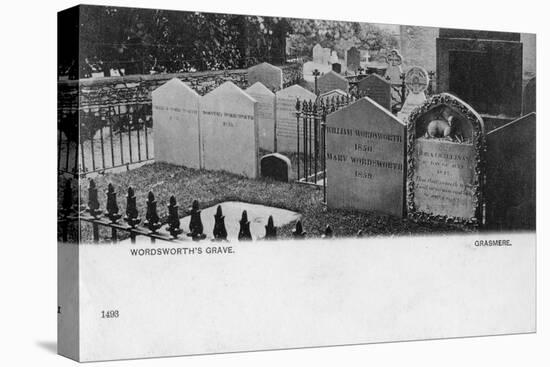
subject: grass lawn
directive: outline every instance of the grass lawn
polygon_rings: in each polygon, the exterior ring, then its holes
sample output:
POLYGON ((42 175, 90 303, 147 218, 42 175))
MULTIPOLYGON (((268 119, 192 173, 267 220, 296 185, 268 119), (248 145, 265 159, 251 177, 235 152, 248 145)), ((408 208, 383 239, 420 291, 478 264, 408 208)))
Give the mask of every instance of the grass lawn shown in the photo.
MULTIPOLYGON (((112 183, 115 187, 120 213, 124 214, 126 205, 125 198, 128 186, 132 186, 135 191, 140 217, 145 220, 147 194, 150 190, 155 194, 159 214, 163 222, 166 220, 168 202, 171 195, 175 196, 179 205, 180 217, 185 216, 193 200, 197 199, 203 208, 226 201, 241 201, 256 204, 262 204, 295 211, 301 214, 303 225, 308 237, 318 237, 322 235, 326 226, 330 224, 336 237, 344 237, 355 236, 360 229, 366 235, 388 235, 445 232, 457 230, 446 226, 433 226, 417 224, 408 220, 372 212, 362 212, 327 208, 322 202, 322 190, 316 187, 293 183, 284 183, 263 179, 253 180, 225 172, 198 170, 161 163, 152 163, 127 172, 106 174, 95 178, 99 193, 101 209, 105 211, 107 184, 112 183)), ((282 238, 289 238, 294 227, 293 223, 278 229, 278 235, 282 238)), ((91 241, 91 225, 84 223, 81 233, 82 241, 91 241)), ((81 199, 83 204, 87 203, 88 179, 82 179, 81 184, 81 199)), ((110 229, 102 228, 101 239, 109 239, 110 229)), ((209 238, 212 233, 206 233, 209 238)))

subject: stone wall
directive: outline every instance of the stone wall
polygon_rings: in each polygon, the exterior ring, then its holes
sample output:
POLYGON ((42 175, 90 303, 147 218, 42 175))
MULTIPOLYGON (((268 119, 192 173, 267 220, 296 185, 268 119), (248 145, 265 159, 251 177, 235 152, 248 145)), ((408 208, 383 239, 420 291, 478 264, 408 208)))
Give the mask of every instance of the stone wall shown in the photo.
MULTIPOLYGON (((134 75, 118 77, 107 77, 77 80, 58 80, 58 107, 64 109, 83 108, 91 106, 125 103, 151 103, 151 92, 167 81, 175 77, 186 83, 202 96, 227 81, 231 81, 244 90, 248 87, 246 68, 236 70, 195 72, 168 74, 144 75, 134 75)), ((282 65, 284 86, 298 82, 301 78, 301 63, 282 65)))

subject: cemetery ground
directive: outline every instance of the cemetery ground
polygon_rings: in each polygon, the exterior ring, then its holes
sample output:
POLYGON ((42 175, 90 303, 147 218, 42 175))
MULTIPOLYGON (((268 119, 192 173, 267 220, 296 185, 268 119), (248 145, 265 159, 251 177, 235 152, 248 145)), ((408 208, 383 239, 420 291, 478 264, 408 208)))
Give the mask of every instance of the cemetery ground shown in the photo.
MULTIPOLYGON (((193 169, 164 163, 151 163, 129 171, 99 175, 94 178, 99 192, 103 211, 106 200, 105 195, 109 183, 113 184, 117 193, 117 199, 121 215, 125 213, 127 188, 131 186, 135 191, 139 215, 143 223, 145 219, 147 194, 151 190, 155 195, 159 214, 163 223, 167 220, 167 207, 170 196, 175 195, 179 208, 180 219, 187 215, 193 200, 198 200, 202 209, 227 201, 238 201, 253 204, 259 204, 294 211, 300 214, 307 238, 321 238, 327 225, 331 226, 335 237, 355 237, 360 229, 364 236, 395 235, 406 235, 450 232, 459 230, 445 225, 418 223, 409 220, 373 212, 337 209, 328 208, 324 205, 322 188, 293 182, 286 183, 269 179, 250 179, 222 171, 210 171, 193 169)), ((294 222, 277 229, 278 238, 292 238, 292 232, 295 226, 294 222)), ((92 240, 92 229, 90 224, 81 222, 81 238, 85 243, 92 240)), ((81 182, 80 193, 80 201, 83 206, 87 202, 87 191, 89 180, 84 178, 81 182)), ((100 234, 101 242, 107 242, 110 237, 110 229, 102 226, 100 234)), ((192 241, 184 235, 190 230, 182 225, 184 232, 179 238, 185 241, 192 241)), ((207 239, 213 235, 205 228, 207 239)), ((120 232, 120 240, 125 235, 120 232)))

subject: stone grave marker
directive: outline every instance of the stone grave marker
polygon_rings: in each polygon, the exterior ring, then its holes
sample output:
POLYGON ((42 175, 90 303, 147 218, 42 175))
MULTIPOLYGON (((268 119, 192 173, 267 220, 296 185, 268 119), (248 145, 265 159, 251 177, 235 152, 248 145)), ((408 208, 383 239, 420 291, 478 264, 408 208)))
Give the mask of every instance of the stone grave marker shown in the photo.
POLYGON ((346 91, 349 89, 349 83, 347 79, 341 75, 333 71, 328 71, 330 72, 324 74, 318 78, 318 89, 320 93, 324 93, 336 89, 340 89, 346 91))
POLYGON ((331 98, 343 98, 348 96, 348 93, 345 92, 339 89, 336 89, 323 93, 318 96, 318 100, 329 101, 333 99, 331 98))
POLYGON ((409 93, 400 111, 398 112, 397 117, 405 122, 412 111, 426 101, 425 91, 427 88, 429 81, 428 74, 426 70, 420 67, 414 66, 406 73, 405 82, 406 87, 409 93))
POLYGON ((270 91, 276 91, 282 89, 283 83, 283 72, 281 68, 272 65, 264 61, 263 63, 250 67, 247 74, 248 83, 249 87, 257 82, 260 82, 267 87, 270 91))
POLYGON ((312 54, 312 58, 314 63, 319 64, 323 64, 324 62, 324 48, 318 43, 313 47, 312 54))
POLYGON ((527 83, 524 89, 523 96, 522 115, 526 115, 532 112, 536 112, 536 76, 527 83))
POLYGON ((275 94, 260 82, 255 83, 244 91, 258 102, 258 118, 259 140, 259 147, 272 152, 275 151, 275 94))
POLYGON ((350 105, 327 116, 326 138, 327 150, 326 156, 327 174, 327 203, 329 207, 374 211, 401 217, 404 212, 405 186, 405 124, 394 116, 387 110, 368 97, 364 97, 350 105))
POLYGON ((439 28, 439 36, 436 40, 437 86, 437 92, 449 92, 461 98, 481 114, 495 116, 502 115, 514 118, 521 115, 522 107, 523 65, 523 45, 520 33, 502 32, 493 32, 473 30, 439 28))
POLYGON ((314 82, 314 77, 313 73, 316 68, 320 73, 325 73, 330 71, 331 69, 330 65, 326 64, 325 65, 319 64, 310 61, 303 64, 303 79, 309 82, 314 82))
POLYGON ((152 111, 154 135, 154 152, 155 160, 197 169, 201 167, 200 144, 199 140, 200 132, 199 117, 200 97, 197 93, 179 79, 173 78, 152 92, 152 111))
POLYGON ((357 73, 360 66, 361 60, 361 54, 359 50, 355 47, 351 47, 351 48, 347 50, 346 57, 346 62, 347 70, 352 72, 357 73))
POLYGON ((325 48, 323 49, 322 64, 326 64, 325 65, 330 63, 331 53, 331 52, 330 48, 325 48))
POLYGON ((407 182, 407 201, 408 215, 412 219, 430 223, 447 221, 468 226, 475 226, 480 223, 481 209, 481 197, 483 178, 485 174, 482 170, 482 163, 484 158, 485 138, 483 120, 469 105, 452 95, 444 93, 432 97, 412 112, 409 118, 407 128, 408 143, 407 150, 408 161, 407 182))
POLYGON ((486 202, 486 221, 488 229, 509 231, 512 230, 535 230, 536 222, 536 113, 533 112, 492 131, 487 134, 487 167, 485 196, 486 202))
POLYGON ((331 50, 329 62, 332 64, 340 62, 336 51, 334 49, 332 52, 331 50))
POLYGON ((388 67, 387 67, 385 76, 388 77, 391 84, 402 84, 401 78, 402 70, 401 66, 403 61, 402 57, 396 49, 393 49, 387 57, 388 67))
POLYGON ((389 111, 391 111, 391 87, 390 83, 378 74, 369 74, 364 78, 359 81, 357 85, 358 91, 363 94, 372 99, 380 105, 385 108, 389 111))
MULTIPOLYGON (((297 141, 298 137, 296 111, 296 102, 298 98, 301 101, 314 101, 317 97, 315 94, 298 85, 293 85, 276 93, 276 130, 277 152, 297 152, 297 141)), ((300 139, 302 139, 302 129, 300 125, 300 139)))
POLYGON ((259 147, 258 130, 258 102, 234 84, 229 81, 224 83, 203 97, 201 101, 201 134, 203 161, 204 168, 210 170, 221 170, 245 176, 251 178, 258 178, 258 157, 259 147))
POLYGON ((274 153, 263 156, 260 161, 261 173, 261 177, 266 177, 274 179, 279 181, 288 182, 290 177, 291 163, 289 158, 279 153, 274 153))
POLYGON ((342 65, 339 63, 337 62, 332 64, 332 71, 333 71, 339 74, 342 72, 342 65))

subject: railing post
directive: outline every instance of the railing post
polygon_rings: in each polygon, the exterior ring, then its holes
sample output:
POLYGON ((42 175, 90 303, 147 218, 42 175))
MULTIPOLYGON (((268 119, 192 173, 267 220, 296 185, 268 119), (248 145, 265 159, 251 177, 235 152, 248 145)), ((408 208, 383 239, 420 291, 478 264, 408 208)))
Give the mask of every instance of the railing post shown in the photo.
POLYGON ((300 125, 301 109, 300 101, 297 97, 296 106, 297 127, 297 180, 301 179, 300 178, 300 159, 299 155, 300 149, 300 138, 299 133, 300 129, 299 128, 300 125))
POLYGON ((99 226, 96 220, 98 219, 102 212, 99 208, 100 206, 98 199, 98 194, 96 185, 94 180, 90 180, 89 184, 88 193, 88 208, 87 210, 94 219, 92 223, 93 233, 93 243, 99 243, 99 226))
MULTIPOLYGON (((111 224, 116 224, 117 222, 122 216, 119 212, 119 208, 117 203, 116 194, 113 185, 109 182, 107 193, 107 211, 108 215, 107 215, 111 222, 111 224)), ((111 240, 114 244, 118 241, 116 228, 112 226, 111 229, 111 240)))
POLYGON ((136 199, 134 191, 132 187, 129 186, 126 199, 127 204, 126 207, 126 216, 124 219, 130 227, 130 235, 131 243, 135 245, 136 239, 136 233, 134 232, 135 228, 141 221, 138 212, 136 203, 136 199))

